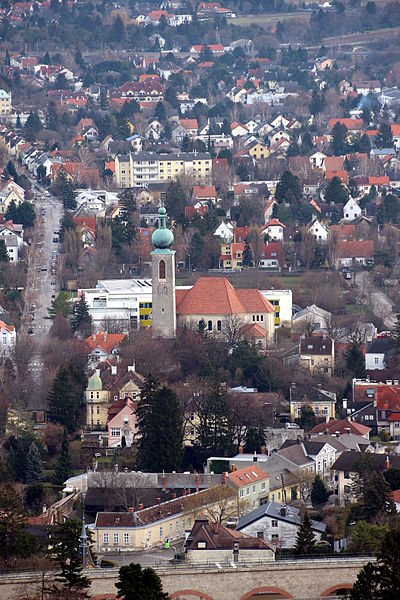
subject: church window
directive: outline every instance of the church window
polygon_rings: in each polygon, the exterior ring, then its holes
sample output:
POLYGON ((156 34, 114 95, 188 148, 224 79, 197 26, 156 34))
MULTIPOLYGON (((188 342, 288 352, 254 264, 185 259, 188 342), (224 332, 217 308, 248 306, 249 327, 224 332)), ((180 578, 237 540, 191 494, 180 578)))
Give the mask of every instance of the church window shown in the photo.
POLYGON ((163 260, 162 259, 159 263, 159 279, 165 279, 166 277, 165 261, 163 260))
POLYGON ((210 319, 208 322, 208 330, 211 331, 212 329, 212 322, 210 319))
POLYGON ((220 331, 221 331, 222 327, 221 321, 219 319, 217 322, 217 330, 220 331))

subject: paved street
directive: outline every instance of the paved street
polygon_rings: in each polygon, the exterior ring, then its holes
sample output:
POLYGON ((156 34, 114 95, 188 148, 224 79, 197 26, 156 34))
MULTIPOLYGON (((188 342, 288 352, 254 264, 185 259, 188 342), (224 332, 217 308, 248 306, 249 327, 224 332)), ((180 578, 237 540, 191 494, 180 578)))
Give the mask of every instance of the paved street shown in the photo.
POLYGON ((391 301, 382 290, 381 290, 374 285, 368 271, 361 271, 356 274, 356 284, 360 291, 360 295, 365 298, 366 302, 372 305, 372 309, 375 315, 383 320, 385 326, 389 329, 393 327, 396 321, 396 307, 394 307, 391 301))
POLYGON ((170 549, 158 548, 152 548, 151 550, 125 553, 124 552, 118 553, 112 552, 98 556, 98 563, 99 565, 102 559, 110 561, 119 565, 129 564, 133 562, 141 564, 143 566, 167 566, 177 553, 183 550, 183 542, 179 542, 174 545, 172 543, 170 549))

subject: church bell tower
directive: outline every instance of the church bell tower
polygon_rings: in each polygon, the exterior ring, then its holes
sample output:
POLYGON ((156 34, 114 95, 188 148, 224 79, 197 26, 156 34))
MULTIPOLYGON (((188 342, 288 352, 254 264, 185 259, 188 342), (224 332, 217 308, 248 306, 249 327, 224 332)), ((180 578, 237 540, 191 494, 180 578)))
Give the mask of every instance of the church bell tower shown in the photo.
POLYGON ((175 251, 170 248, 174 240, 173 233, 166 227, 166 208, 160 207, 158 211, 158 228, 153 232, 152 239, 152 243, 155 249, 151 252, 152 260, 152 336, 158 338, 174 338, 176 334, 176 311, 175 288, 175 251))

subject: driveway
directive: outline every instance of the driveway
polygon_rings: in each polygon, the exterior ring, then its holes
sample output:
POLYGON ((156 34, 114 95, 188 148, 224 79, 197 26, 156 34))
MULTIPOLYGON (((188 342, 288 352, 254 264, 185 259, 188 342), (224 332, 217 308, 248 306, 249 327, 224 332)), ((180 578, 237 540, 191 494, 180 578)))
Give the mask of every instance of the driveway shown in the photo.
POLYGON ((396 321, 396 313, 394 312, 396 308, 386 294, 374 285, 368 271, 361 271, 357 273, 355 278, 356 284, 360 291, 360 296, 365 298, 367 303, 372 305, 372 310, 374 314, 382 320, 388 329, 392 329, 396 321))

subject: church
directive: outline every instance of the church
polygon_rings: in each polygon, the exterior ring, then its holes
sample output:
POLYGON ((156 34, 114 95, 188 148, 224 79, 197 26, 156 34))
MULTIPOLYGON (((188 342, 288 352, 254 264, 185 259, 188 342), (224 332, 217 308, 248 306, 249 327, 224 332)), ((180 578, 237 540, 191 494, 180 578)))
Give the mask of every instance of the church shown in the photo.
POLYGON ((257 289, 235 289, 225 277, 200 277, 193 286, 175 287, 175 251, 170 249, 174 239, 172 231, 167 228, 166 223, 167 216, 165 207, 160 207, 158 213, 158 228, 153 232, 152 241, 154 248, 151 254, 152 258, 152 337, 175 338, 177 326, 206 331, 231 340, 242 337, 264 348, 272 342, 274 334, 274 308, 257 289))

